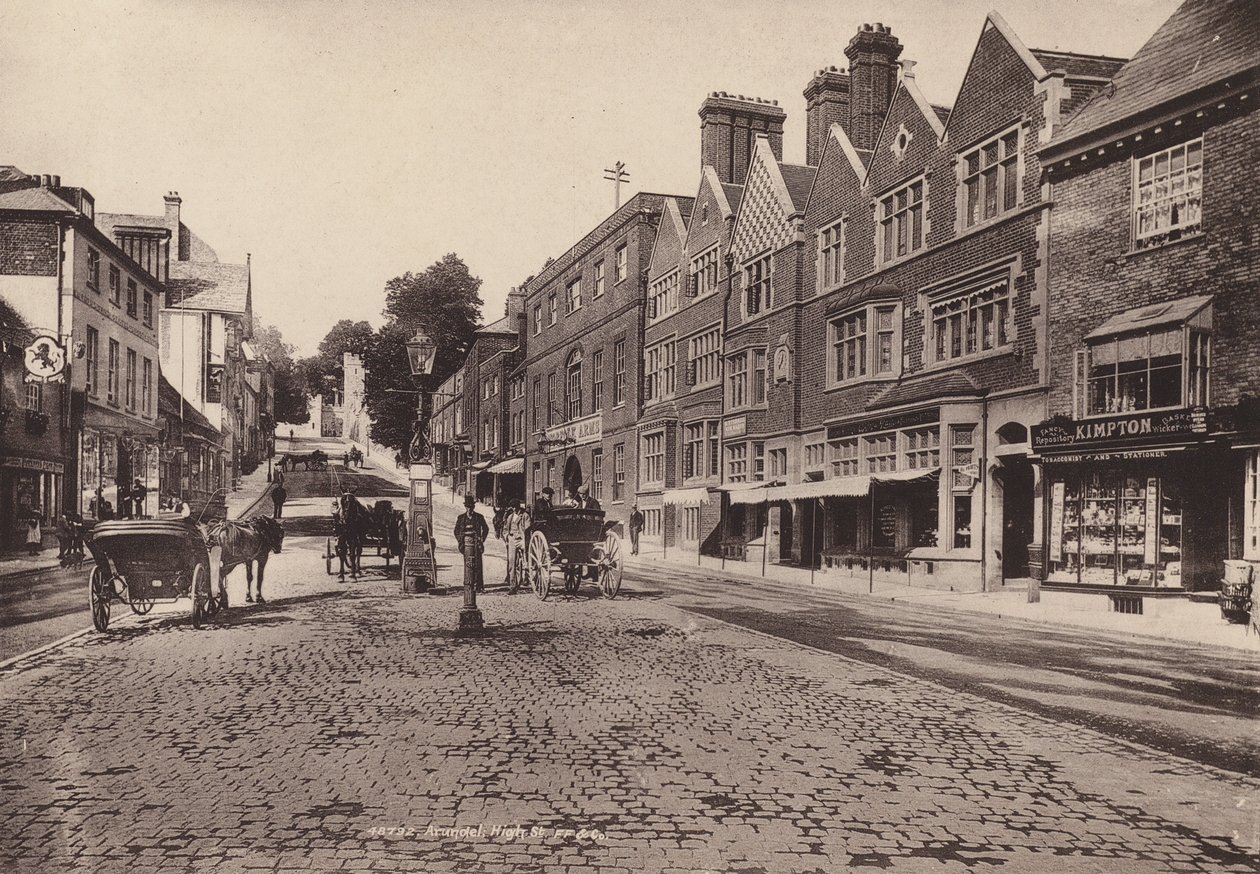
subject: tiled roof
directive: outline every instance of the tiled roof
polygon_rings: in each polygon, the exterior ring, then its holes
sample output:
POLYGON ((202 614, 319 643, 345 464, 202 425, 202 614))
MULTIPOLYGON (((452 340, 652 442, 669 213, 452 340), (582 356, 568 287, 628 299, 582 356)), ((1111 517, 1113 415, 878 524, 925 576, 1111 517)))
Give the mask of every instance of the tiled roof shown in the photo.
POLYGON ((14 191, 0 193, 0 209, 53 212, 70 214, 74 213, 74 209, 63 200, 44 187, 21 188, 14 191))
POLYGON ((168 306, 176 306, 220 312, 245 313, 248 301, 249 283, 249 269, 247 265, 215 262, 171 261, 168 284, 168 306))
POLYGON ((795 208, 800 212, 804 212, 817 168, 799 165, 780 163, 780 169, 790 197, 795 208))
POLYGON ((1030 53, 1043 65, 1047 72, 1063 71, 1069 76, 1085 76, 1110 79, 1126 64, 1126 59, 1038 49, 1030 49, 1030 53))
POLYGON ((0 183, 7 182, 20 182, 29 179, 28 175, 13 165, 0 165, 0 183))
POLYGON ((115 228, 120 226, 143 227, 162 229, 166 228, 165 216, 131 214, 121 214, 97 212, 95 218, 95 224, 101 232, 113 239, 115 228))
POLYGON ((185 428, 192 427, 217 441, 220 436, 219 430, 193 405, 184 400, 178 390, 163 376, 159 374, 159 415, 178 421, 182 419, 185 428))
POLYGON ((946 123, 952 110, 951 107, 933 104, 930 107, 942 124, 946 123))
POLYGON ((965 374, 957 370, 896 384, 873 397, 866 405, 867 410, 872 410, 949 397, 968 396, 976 396, 978 392, 977 385, 965 374))
POLYGON ((722 188, 727 199, 733 214, 737 214, 744 190, 744 186, 728 183, 722 183, 722 188))
POLYGON ((479 333, 483 332, 490 333, 515 333, 515 329, 511 326, 512 320, 506 316, 494 322, 476 329, 479 333))
POLYGON ((1092 134, 1175 101, 1200 89, 1247 71, 1254 71, 1260 63, 1260 2, 1256 0, 1187 0, 1115 75, 1111 86, 1102 88, 1064 126, 1048 147, 1052 150, 1060 144, 1092 134))

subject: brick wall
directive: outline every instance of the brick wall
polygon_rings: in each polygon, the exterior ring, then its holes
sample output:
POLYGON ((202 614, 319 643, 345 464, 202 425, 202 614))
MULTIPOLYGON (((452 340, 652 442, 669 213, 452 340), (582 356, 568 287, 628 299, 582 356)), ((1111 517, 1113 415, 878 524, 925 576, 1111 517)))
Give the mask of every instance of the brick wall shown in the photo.
POLYGON ((56 274, 58 251, 58 231, 55 223, 41 220, 13 218, 0 221, 0 274, 52 276, 56 274))
POLYGON ((1244 395, 1260 396, 1260 221, 1256 197, 1254 145, 1260 135, 1260 113, 1232 111, 1227 117, 1213 111, 1199 129, 1189 125, 1171 129, 1165 138, 1146 136, 1144 154, 1203 135, 1203 235, 1144 251, 1133 251, 1131 226, 1132 156, 1127 153, 1109 155, 1105 164, 1066 175, 1056 169, 1053 178, 1054 218, 1050 239, 1053 260, 1051 340, 1051 413, 1072 414, 1073 353, 1083 347, 1083 337, 1112 315, 1134 307, 1196 295, 1213 295, 1212 363, 1210 392, 1212 406, 1233 404, 1244 395))

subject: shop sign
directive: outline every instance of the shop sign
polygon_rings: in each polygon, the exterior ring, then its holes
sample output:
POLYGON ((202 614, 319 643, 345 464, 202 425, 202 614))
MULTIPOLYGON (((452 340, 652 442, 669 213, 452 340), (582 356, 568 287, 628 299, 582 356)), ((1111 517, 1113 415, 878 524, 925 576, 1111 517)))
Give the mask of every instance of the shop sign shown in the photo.
POLYGON ((209 364, 207 370, 206 403, 222 403, 223 395, 224 364, 209 364))
POLYGON ((1207 412, 1203 407, 1162 412, 1139 413, 1095 419, 1042 424, 1033 427, 1031 437, 1034 451, 1049 449, 1072 448, 1130 440, 1140 441, 1207 433, 1207 412))
POLYGON ((1162 449, 1152 449, 1150 450, 1131 450, 1109 451, 1057 454, 1047 456, 1042 460, 1047 463, 1072 463, 1108 461, 1128 461, 1156 459, 1163 459, 1168 457, 1170 450, 1162 449))
POLYGON ((573 446, 602 441, 602 417, 600 413, 546 429, 544 433, 543 442, 556 446, 573 446))
POLYGON ((28 382, 39 381, 62 381, 66 362, 65 350, 53 337, 46 335, 39 335, 24 349, 24 358, 28 382))
POLYGON ((64 473, 64 464, 50 461, 21 457, 0 458, 0 467, 20 468, 58 474, 64 473))
POLYGON ((828 426, 828 439, 833 440, 865 433, 873 433, 933 423, 939 421, 939 408, 932 408, 911 413, 865 418, 849 423, 828 426))
POLYGON ((739 417, 730 418, 723 420, 723 438, 729 438, 742 436, 747 433, 747 416, 737 416, 739 417))

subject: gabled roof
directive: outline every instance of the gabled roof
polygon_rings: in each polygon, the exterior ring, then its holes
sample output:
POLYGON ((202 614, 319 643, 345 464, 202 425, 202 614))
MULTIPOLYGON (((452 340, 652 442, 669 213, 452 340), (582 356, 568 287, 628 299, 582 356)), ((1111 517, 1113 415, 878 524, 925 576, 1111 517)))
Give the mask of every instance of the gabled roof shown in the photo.
POLYGON ((732 215, 737 214, 744 190, 744 186, 731 183, 720 183, 722 191, 725 195, 731 210, 732 215))
POLYGON ((813 180, 816 174, 817 168, 808 166, 780 163, 779 167, 793 205, 797 212, 804 212, 813 180))
POLYGON ((230 264, 218 262, 171 261, 170 274, 167 284, 169 306, 242 314, 246 313, 249 303, 250 273, 248 264, 230 264))
POLYGON ((809 192, 806 202, 806 210, 813 195, 814 186, 825 177, 820 171, 832 149, 840 149, 860 185, 864 183, 867 168, 872 152, 864 150, 856 150, 843 127, 837 123, 833 123, 829 129, 828 136, 824 142, 822 153, 819 157, 819 167, 813 175, 809 192))
MULTIPOLYGON (((655 267, 655 262, 657 251, 665 234, 673 233, 678 244, 680 253, 685 250, 688 227, 688 220, 691 214, 689 202, 685 211, 681 209, 676 198, 670 197, 665 202, 662 218, 653 241, 648 263, 650 268, 655 267)), ((680 266, 676 263, 672 266, 676 269, 680 266)))
POLYGON ((1066 143, 1113 129, 1127 120, 1146 114, 1200 90, 1244 74, 1254 75, 1260 64, 1260 2, 1256 0, 1186 0, 1114 77, 1110 86, 1100 89, 1062 128, 1046 149, 1053 150, 1066 143))
POLYGON ((0 193, 0 209, 61 213, 66 214, 75 214, 74 208, 45 187, 30 187, 8 192, 0 193))

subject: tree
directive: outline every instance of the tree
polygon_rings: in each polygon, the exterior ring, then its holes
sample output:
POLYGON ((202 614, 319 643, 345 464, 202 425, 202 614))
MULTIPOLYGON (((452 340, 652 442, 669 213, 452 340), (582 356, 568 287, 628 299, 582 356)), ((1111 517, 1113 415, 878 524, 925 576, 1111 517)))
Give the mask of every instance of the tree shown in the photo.
POLYGON ((253 342, 272 364, 274 377, 274 415, 276 421, 294 424, 302 424, 309 421, 308 394, 305 383, 297 371, 298 366, 292 356, 294 347, 284 341, 279 329, 270 325, 260 325, 254 332, 253 342))
POLYGON ((394 449, 404 450, 410 442, 417 410, 416 382, 411 378, 405 344, 423 324, 438 348, 432 373, 420 387, 432 392, 462 365, 480 320, 482 302, 478 294, 482 280, 471 275, 465 263, 451 252, 419 274, 408 272, 386 283, 386 324, 377 334, 365 357, 365 391, 367 407, 373 421, 371 437, 377 442, 394 449))
POLYGON ((319 345, 317 354, 300 361, 300 373, 306 384, 307 391, 312 395, 329 395, 331 391, 340 390, 344 381, 343 354, 348 352, 362 357, 373 340, 375 332, 367 321, 354 321, 343 319, 334 324, 319 345))

